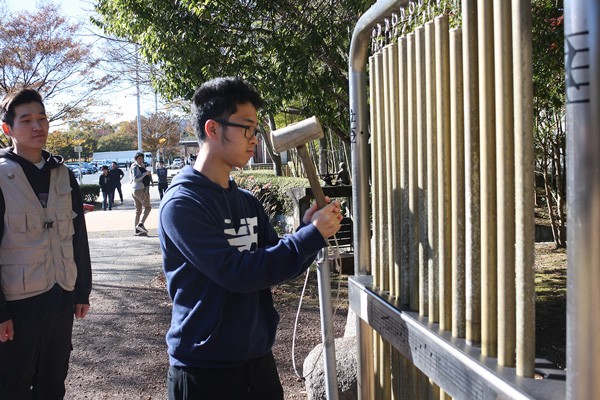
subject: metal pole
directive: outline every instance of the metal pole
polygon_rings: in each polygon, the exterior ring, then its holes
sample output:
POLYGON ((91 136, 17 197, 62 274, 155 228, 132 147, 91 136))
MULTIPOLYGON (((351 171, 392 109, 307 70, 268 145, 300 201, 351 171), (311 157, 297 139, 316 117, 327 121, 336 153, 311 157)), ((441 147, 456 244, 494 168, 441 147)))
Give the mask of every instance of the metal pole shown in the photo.
POLYGON ((565 49, 567 136, 568 265, 567 288, 567 400, 596 399, 600 396, 600 289, 600 174, 600 5, 597 0, 566 0, 565 5, 565 49))
MULTIPOLYGON (((370 274, 370 210, 368 198, 369 187, 368 182, 368 124, 366 82, 366 68, 371 30, 376 23, 384 16, 388 16, 399 7, 408 4, 408 0, 380 0, 361 16, 355 27, 350 45, 349 58, 349 93, 352 167, 352 181, 354 230, 355 272, 358 276, 370 274)), ((357 357, 358 371, 358 399, 373 399, 372 372, 368 366, 373 358, 372 349, 372 330, 363 321, 357 323, 357 341, 359 348, 357 357)))
POLYGON ((82 178, 81 161, 81 151, 78 151, 79 173, 79 178, 80 186, 82 183, 82 178))
POLYGON ((136 87, 137 109, 137 123, 138 145, 138 151, 141 152, 142 150, 141 121, 141 111, 140 102, 139 67, 139 58, 138 54, 139 50, 139 45, 136 44, 136 49, 135 53, 136 57, 136 87))
POLYGON ((327 399, 330 400, 338 400, 338 386, 336 366, 335 343, 335 335, 333 327, 333 320, 331 290, 329 263, 326 254, 326 249, 323 249, 319 252, 317 265, 318 275, 318 289, 319 295, 322 335, 324 350, 324 365, 327 399))

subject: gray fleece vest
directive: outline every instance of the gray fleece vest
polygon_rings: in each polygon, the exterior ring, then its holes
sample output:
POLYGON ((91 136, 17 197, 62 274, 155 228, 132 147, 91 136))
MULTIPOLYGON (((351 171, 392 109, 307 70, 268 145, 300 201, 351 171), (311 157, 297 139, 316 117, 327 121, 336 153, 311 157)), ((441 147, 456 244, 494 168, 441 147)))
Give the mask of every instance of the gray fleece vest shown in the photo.
POLYGON ((46 292, 57 283, 68 292, 74 290, 77 274, 77 268, 74 260, 72 239, 74 232, 73 220, 77 215, 72 209, 70 180, 68 169, 64 166, 52 169, 49 190, 47 208, 43 207, 18 163, 1 157, 0 162, 0 183, 6 207, 4 218, 4 230, 0 246, 0 282, 5 299, 11 301, 32 297, 46 292))

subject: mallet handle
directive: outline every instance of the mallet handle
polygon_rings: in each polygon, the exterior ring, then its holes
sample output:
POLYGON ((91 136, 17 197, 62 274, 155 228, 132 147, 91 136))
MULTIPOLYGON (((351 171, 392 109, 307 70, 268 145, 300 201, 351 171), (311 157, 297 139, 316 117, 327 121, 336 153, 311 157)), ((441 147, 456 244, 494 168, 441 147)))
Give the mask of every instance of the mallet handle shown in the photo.
POLYGON ((309 181, 312 191, 317 203, 319 209, 323 208, 327 203, 326 203, 324 194, 317 175, 315 167, 309 155, 306 145, 302 143, 302 145, 296 147, 298 153, 301 159, 309 181))

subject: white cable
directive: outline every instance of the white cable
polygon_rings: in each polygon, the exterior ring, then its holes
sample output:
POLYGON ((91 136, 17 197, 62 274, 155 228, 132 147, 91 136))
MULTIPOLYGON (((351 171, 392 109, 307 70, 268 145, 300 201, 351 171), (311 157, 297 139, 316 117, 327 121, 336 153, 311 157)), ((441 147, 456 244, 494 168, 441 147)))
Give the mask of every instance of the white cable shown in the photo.
POLYGON ((295 359, 295 345, 296 335, 299 317, 302 302, 310 273, 310 266, 306 272, 306 276, 303 287, 301 295, 299 302, 294 325, 292 343, 292 361, 295 374, 300 379, 304 381, 305 378, 299 374, 296 366, 295 359))

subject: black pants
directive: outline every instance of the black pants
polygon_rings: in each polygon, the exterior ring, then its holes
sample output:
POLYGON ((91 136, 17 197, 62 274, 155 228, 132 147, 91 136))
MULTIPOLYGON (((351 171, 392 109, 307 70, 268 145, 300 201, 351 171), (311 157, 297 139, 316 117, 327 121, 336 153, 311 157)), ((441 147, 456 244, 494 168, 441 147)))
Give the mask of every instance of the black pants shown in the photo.
POLYGON ((7 302, 13 323, 14 329, 14 339, 0 344, 0 400, 60 400, 64 398, 65 392, 64 382, 67 375, 69 359, 72 348, 71 342, 74 312, 73 302, 59 300, 42 305, 30 305, 23 306, 18 302, 7 302))
POLYGON ((113 191, 113 199, 114 197, 114 191, 116 190, 118 192, 120 199, 121 202, 123 202, 123 196, 120 181, 119 184, 115 186, 114 190, 113 191))
POLYGON ((159 182, 158 185, 158 187, 160 199, 162 199, 164 193, 168 187, 168 183, 164 182, 164 183, 159 182))
POLYGON ((206 368, 170 367, 168 374, 167 384, 169 400, 283 400, 283 391, 272 352, 270 352, 264 356, 250 361, 241 367, 231 368, 206 368))

